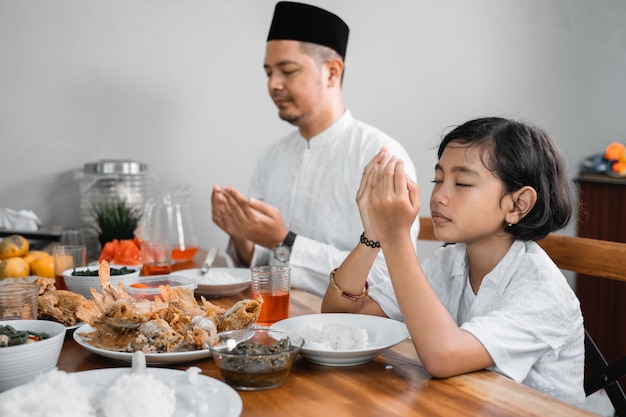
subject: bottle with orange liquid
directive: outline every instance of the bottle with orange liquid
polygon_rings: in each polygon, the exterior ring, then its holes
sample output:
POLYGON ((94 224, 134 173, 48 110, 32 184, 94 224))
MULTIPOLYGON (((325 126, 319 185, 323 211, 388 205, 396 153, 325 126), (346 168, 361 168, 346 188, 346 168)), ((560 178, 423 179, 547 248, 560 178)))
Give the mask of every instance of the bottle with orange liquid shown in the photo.
POLYGON ((181 262, 190 261, 194 257, 198 250, 197 246, 190 247, 188 246, 183 248, 179 247, 172 247, 172 260, 175 262, 181 262))
POLYGON ((168 193, 163 194, 164 203, 168 209, 168 220, 169 240, 172 246, 172 260, 175 262, 181 262, 190 261, 194 257, 198 250, 197 241, 194 233, 191 214, 189 185, 185 185, 175 189, 168 193))
POLYGON ((186 262, 192 260, 199 249, 192 224, 189 185, 184 185, 169 191, 162 192, 146 202, 140 228, 140 238, 145 241, 168 241, 171 245, 171 259, 175 262, 186 262))

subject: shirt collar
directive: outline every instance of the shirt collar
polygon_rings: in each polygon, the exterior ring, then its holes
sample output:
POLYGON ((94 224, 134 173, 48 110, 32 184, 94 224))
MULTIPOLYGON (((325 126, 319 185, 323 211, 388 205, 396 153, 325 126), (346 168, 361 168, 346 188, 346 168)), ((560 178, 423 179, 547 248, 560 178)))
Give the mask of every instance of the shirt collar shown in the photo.
MULTIPOLYGON (((512 245, 504 256, 492 271, 491 271, 484 277, 478 294, 484 289, 489 288, 503 295, 505 291, 517 269, 516 265, 519 261, 521 255, 525 250, 525 244, 521 241, 514 241, 512 245)), ((462 280, 466 278, 467 261, 466 244, 456 244, 454 249, 455 251, 455 256, 461 257, 462 262, 455 262, 452 271, 451 276, 457 279, 462 280)))
MULTIPOLYGON (((314 136, 308 141, 308 148, 319 148, 327 146, 333 142, 354 120, 350 111, 347 109, 341 117, 325 130, 314 136)), ((298 134, 304 141, 306 139, 298 132, 298 134)))
POLYGON ((525 249, 525 244, 521 241, 514 241, 513 243, 505 255, 496 266, 496 267, 485 276, 481 285, 481 289, 484 287, 491 287, 495 291, 502 295, 505 291, 515 273, 518 269, 517 265, 525 249))

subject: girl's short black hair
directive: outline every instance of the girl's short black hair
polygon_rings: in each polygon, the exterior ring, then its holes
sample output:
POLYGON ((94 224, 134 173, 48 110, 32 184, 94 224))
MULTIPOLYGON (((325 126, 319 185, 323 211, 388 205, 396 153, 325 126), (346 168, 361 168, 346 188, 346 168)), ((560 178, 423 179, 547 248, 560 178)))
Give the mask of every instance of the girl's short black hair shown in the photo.
POLYGON ((572 193, 570 189, 564 162, 556 143, 543 130, 520 122, 498 117, 487 117, 469 121, 455 128, 444 136, 438 150, 438 158, 441 158, 443 151, 452 141, 481 149, 483 164, 501 180, 507 193, 516 191, 525 186, 530 186, 537 191, 537 201, 531 211, 516 224, 505 227, 505 231, 509 232, 518 240, 539 240, 551 232, 561 229, 567 225, 571 218, 573 207, 572 193))

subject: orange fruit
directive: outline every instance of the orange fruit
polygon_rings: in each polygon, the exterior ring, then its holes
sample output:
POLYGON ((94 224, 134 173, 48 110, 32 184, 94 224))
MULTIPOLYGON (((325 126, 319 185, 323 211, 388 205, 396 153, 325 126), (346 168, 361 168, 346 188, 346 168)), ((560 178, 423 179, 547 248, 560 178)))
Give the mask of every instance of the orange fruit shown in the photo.
POLYGON ((20 257, 11 257, 4 260, 0 265, 0 279, 9 278, 15 278, 28 276, 30 273, 30 269, 29 265, 25 260, 20 257))
POLYGON ((613 142, 606 147, 604 157, 608 160, 619 160, 626 147, 623 143, 613 142))
POLYGON ((29 250, 29 242, 23 236, 19 235, 12 235, 2 239, 0 242, 0 259, 5 259, 13 257, 19 257, 23 256, 27 254, 29 250))
POLYGON ((32 261, 30 265, 30 274, 38 276, 48 278, 55 278, 54 265, 54 261, 53 256, 49 254, 44 255, 32 261))
POLYGON ((36 250, 32 250, 34 251, 29 251, 25 256, 24 254, 23 259, 27 261, 29 265, 36 259, 45 256, 51 256, 48 252, 36 250))

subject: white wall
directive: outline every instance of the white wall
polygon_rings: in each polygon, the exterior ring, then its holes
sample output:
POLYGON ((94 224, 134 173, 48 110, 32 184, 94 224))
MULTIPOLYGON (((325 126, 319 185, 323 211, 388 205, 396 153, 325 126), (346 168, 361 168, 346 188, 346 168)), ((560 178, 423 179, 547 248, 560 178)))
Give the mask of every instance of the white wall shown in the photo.
MULTIPOLYGON (((86 163, 105 158, 125 158, 147 163, 163 190, 185 182, 192 185, 193 218, 202 246, 224 246, 227 238, 210 221, 210 191, 214 183, 246 189, 255 158, 260 149, 292 129, 279 119, 267 95, 262 64, 266 37, 275 2, 267 0, 214 1, 210 0, 0 0, 0 207, 34 210, 46 224, 71 225, 78 221, 79 192, 72 174, 86 163)), ((572 175, 586 156, 600 151, 611 141, 626 141, 626 133, 622 122, 626 105, 626 2, 619 0, 474 0, 397 0, 311 1, 344 17, 351 29, 344 91, 347 104, 357 118, 377 126, 400 140, 415 160, 425 199, 429 194, 436 146, 445 127, 479 116, 493 114, 525 119, 545 128, 554 135, 570 161, 572 175)))

